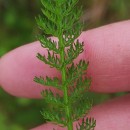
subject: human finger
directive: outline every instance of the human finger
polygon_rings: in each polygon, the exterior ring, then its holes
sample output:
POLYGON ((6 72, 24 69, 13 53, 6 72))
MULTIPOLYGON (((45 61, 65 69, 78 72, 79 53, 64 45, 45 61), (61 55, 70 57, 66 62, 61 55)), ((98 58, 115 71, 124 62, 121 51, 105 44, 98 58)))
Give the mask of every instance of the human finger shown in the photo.
MULTIPOLYGON (((129 91, 130 89, 130 51, 130 43, 129 45, 130 39, 129 35, 130 33, 130 21, 124 21, 126 22, 121 22, 114 24, 109 25, 88 31, 82 33, 80 37, 79 36, 80 41, 84 41, 85 45, 85 51, 78 58, 78 60, 82 58, 90 61, 88 71, 88 76, 92 77, 92 83, 91 90, 97 92, 110 92, 129 91)), ((13 95, 23 97, 39 98, 41 90, 48 88, 40 85, 33 81, 34 76, 56 76, 60 78, 60 73, 54 69, 51 68, 47 65, 43 63, 36 58, 36 53, 38 52, 42 53, 47 54, 45 50, 40 46, 39 42, 36 42, 20 47, 10 52, 4 56, 0 60, 0 83, 6 91, 13 95)), ((53 89, 52 87, 53 91, 56 91, 53 89)))
POLYGON ((88 75, 91 75, 92 79, 92 81, 91 90, 97 92, 103 92, 107 93, 108 92, 112 92, 129 91, 130 89, 130 40, 130 20, 126 21, 112 24, 88 31, 84 33, 84 37, 85 47, 86 53, 84 53, 85 58, 87 56, 88 61, 90 62, 88 71, 88 75))
MULTIPOLYGON (((126 95, 126 96, 118 98, 112 100, 96 106, 91 110, 88 116, 90 117, 94 117, 96 120, 96 126, 94 130, 129 130, 130 128, 130 99, 130 95, 126 95)), ((30 130, 53 130, 54 127, 57 130, 66 130, 66 128, 62 128, 56 125, 49 123, 47 123, 32 129, 30 130)), ((76 123, 77 125, 76 121, 74 125, 74 130, 76 130, 76 123)), ((81 121, 80 122, 81 124, 81 121)))

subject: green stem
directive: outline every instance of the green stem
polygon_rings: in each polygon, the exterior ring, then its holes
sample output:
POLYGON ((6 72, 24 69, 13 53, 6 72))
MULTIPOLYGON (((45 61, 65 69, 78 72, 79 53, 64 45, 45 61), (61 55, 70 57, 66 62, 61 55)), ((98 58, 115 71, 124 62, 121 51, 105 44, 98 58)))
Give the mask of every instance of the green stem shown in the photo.
POLYGON ((73 130, 73 124, 71 112, 71 107, 69 103, 68 92, 68 86, 66 84, 66 79, 67 81, 66 76, 66 65, 64 65, 65 61, 65 49, 63 40, 62 33, 60 33, 61 35, 60 34, 59 38, 60 50, 61 48, 60 52, 61 64, 63 65, 62 68, 61 72, 62 76, 62 83, 63 87, 62 85, 64 92, 64 103, 66 104, 65 109, 67 120, 67 126, 68 130, 73 130))

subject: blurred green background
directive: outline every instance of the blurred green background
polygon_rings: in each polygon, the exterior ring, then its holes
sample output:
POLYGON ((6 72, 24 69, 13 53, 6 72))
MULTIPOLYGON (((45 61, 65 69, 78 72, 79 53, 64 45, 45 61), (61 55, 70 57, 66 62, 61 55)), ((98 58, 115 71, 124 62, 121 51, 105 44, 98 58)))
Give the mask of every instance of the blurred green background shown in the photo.
MULTIPOLYGON (((27 43, 35 41, 35 36, 38 32, 37 26, 34 18, 40 13, 40 9, 41 3, 40 5, 40 0, 0 0, 0 57, 9 51, 17 47, 27 43)), ((27 130, 40 124, 45 122, 45 121, 40 114, 40 112, 41 108, 45 106, 44 105, 41 100, 18 98, 9 95, 0 88, 0 130, 27 130)), ((128 0, 80 0, 78 4, 82 4, 84 9, 84 13, 82 17, 81 18, 82 21, 85 21, 85 29, 88 29, 96 27, 110 23, 123 20, 130 19, 130 14, 129 16, 130 10, 130 1, 128 0)), ((89 93, 90 97, 93 97, 94 103, 94 104, 98 104, 113 97, 122 95, 125 93, 107 94, 99 94, 89 93)))

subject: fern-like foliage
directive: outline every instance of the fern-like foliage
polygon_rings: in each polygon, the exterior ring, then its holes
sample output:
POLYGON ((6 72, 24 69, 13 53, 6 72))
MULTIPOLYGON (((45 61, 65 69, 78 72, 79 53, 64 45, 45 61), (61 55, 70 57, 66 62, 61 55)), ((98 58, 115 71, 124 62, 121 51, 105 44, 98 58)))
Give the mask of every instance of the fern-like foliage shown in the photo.
POLYGON ((86 93, 89 89, 91 83, 91 79, 86 76, 86 71, 89 63, 82 59, 75 65, 74 61, 84 50, 84 43, 75 39, 81 34, 83 25, 79 21, 82 11, 79 7, 75 7, 79 0, 41 0, 42 6, 42 15, 37 17, 36 19, 38 26, 44 33, 44 34, 48 34, 54 36, 58 38, 57 42, 51 39, 46 37, 46 35, 41 34, 37 36, 40 42, 42 47, 47 49, 48 52, 47 55, 42 55, 39 53, 37 54, 37 58, 50 66, 50 67, 55 68, 61 73, 61 80, 56 77, 34 77, 34 81, 45 86, 49 88, 41 92, 45 102, 52 106, 43 109, 42 114, 45 119, 52 122, 57 124, 63 127, 67 127, 68 130, 73 130, 73 122, 83 118, 82 122, 77 125, 77 130, 94 130, 96 123, 94 119, 84 119, 83 117, 88 113, 92 106, 92 101, 86 97, 86 93), (59 90, 63 92, 63 96, 58 94, 54 94, 49 87, 54 87, 59 90))
POLYGON ((76 130, 94 130, 94 128, 96 125, 96 120, 93 118, 88 119, 87 117, 86 119, 84 118, 83 117, 81 125, 79 122, 77 126, 76 125, 76 130))

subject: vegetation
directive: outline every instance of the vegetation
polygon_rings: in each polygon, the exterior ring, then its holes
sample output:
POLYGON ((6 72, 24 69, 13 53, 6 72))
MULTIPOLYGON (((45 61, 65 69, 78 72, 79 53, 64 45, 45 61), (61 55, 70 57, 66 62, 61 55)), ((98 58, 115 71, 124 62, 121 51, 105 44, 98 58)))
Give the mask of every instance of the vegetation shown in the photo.
MULTIPOLYGON (((38 0, 33 1, 31 0, 13 0, 15 1, 9 0, 0 0, 0 56, 17 47, 22 45, 36 40, 35 36, 38 32, 38 31, 34 17, 41 12, 40 11, 40 1, 38 0)), ((0 87, 0 129, 5 130, 25 130, 38 125, 39 124, 43 123, 43 121, 42 117, 39 112, 43 106, 40 100, 34 100, 24 99, 13 97, 7 94, 0 87)), ((92 28, 106 24, 126 19, 130 19, 129 10, 130 7, 129 0, 112 0, 114 1, 102 0, 107 2, 97 2, 100 0, 80 0, 79 5, 84 5, 84 14, 81 20, 85 20, 86 26, 87 29, 92 28), (100 13, 96 14, 97 9, 99 6, 102 7, 100 13)), ((92 93, 88 95, 94 99, 94 104, 97 104, 105 100, 114 96, 116 95, 114 94, 109 95, 107 94, 94 94, 92 93)), ((115 94, 118 95, 120 94, 115 94)))
POLYGON ((91 100, 86 97, 86 93, 89 89, 91 81, 86 75, 86 71, 89 64, 84 60, 80 59, 79 63, 74 64, 74 60, 84 51, 84 43, 79 42, 77 38, 82 32, 83 24, 79 22, 82 12, 81 8, 76 6, 79 0, 75 0, 49 1, 41 0, 42 6, 43 4, 42 11, 42 15, 39 15, 36 19, 38 25, 41 30, 44 34, 37 35, 42 47, 49 51, 47 56, 38 53, 36 57, 52 68, 56 68, 60 72, 61 76, 61 80, 57 77, 52 78, 47 76, 43 78, 44 77, 34 77, 34 81, 45 86, 51 87, 55 87, 55 89, 59 89, 63 94, 62 96, 57 93, 55 95, 49 88, 42 91, 43 100, 48 103, 50 107, 44 108, 42 112, 44 119, 48 120, 62 126, 63 127, 67 127, 68 130, 73 130, 73 121, 77 121, 81 118, 83 118, 82 124, 77 124, 77 130, 93 130, 96 125, 96 121, 93 119, 85 119, 83 116, 91 109, 92 105, 91 100), (59 40, 56 42, 50 38, 46 37, 45 33, 56 37, 59 40))

